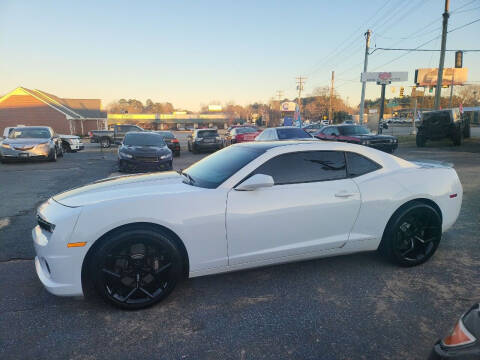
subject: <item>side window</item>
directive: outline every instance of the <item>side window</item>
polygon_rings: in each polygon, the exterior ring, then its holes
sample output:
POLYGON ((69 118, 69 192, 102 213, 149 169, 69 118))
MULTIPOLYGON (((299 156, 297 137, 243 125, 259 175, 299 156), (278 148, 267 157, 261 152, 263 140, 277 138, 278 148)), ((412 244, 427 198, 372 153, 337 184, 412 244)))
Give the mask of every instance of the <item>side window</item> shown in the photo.
POLYGON ((332 127, 332 135, 340 136, 340 132, 339 132, 338 128, 332 127))
POLYGON ((323 134, 326 135, 332 135, 332 127, 328 127, 323 130, 322 131, 323 134))
POLYGON ((310 151, 308 152, 299 152, 283 154, 269 160, 256 169, 252 174, 263 174, 272 176, 276 185, 313 182, 333 180, 346 178, 346 167, 344 153, 339 151, 310 151))
POLYGON ((348 171, 349 177, 355 177, 363 175, 377 170, 381 168, 381 166, 375 162, 359 154, 350 152, 345 153, 347 161, 348 171))

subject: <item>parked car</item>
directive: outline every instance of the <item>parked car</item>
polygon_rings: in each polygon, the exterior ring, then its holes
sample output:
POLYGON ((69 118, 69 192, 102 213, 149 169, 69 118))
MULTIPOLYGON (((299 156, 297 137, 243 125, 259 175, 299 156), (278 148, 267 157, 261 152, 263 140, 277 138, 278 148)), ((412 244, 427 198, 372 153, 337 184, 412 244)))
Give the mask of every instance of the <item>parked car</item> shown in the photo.
POLYGON ((171 170, 173 165, 172 152, 168 147, 161 135, 153 132, 128 132, 125 136, 121 145, 118 150, 119 171, 123 172, 125 171, 150 169, 159 170, 171 170))
POLYGON ((95 130, 89 132, 90 142, 97 142, 104 148, 109 148, 113 144, 120 144, 123 140, 126 133, 134 131, 137 132, 145 130, 140 127, 135 125, 114 125, 110 126, 108 130, 95 130))
POLYGON ((237 143, 245 142, 254 141, 256 137, 261 131, 257 128, 243 126, 241 127, 237 127, 233 128, 226 133, 223 141, 223 146, 228 146, 237 143))
POLYGON ((180 154, 181 150, 179 141, 171 131, 154 131, 159 134, 160 134, 170 150, 171 150, 174 156, 180 156, 180 154))
POLYGON ((289 126, 280 127, 268 128, 264 129, 255 139, 255 141, 267 141, 290 140, 315 140, 314 137, 304 130, 298 127, 289 126))
POLYGON ((343 124, 348 125, 355 125, 355 122, 352 120, 345 120, 344 119, 343 124))
POLYGON ((447 165, 410 162, 370 148, 346 143, 313 141, 309 142, 296 141, 292 142, 251 142, 232 145, 206 157, 182 171, 109 178, 53 196, 38 208, 38 224, 32 232, 36 254, 35 265, 39 279, 50 293, 66 296, 79 296, 92 287, 109 303, 127 309, 138 309, 152 305, 167 297, 182 278, 199 276, 293 261, 379 249, 390 261, 401 266, 412 266, 424 263, 435 253, 443 235, 456 221, 462 204, 463 190, 456 171, 447 165))
POLYGON ((418 147, 424 147, 427 141, 432 140, 438 140, 446 138, 450 138, 456 146, 460 146, 464 137, 470 137, 470 125, 468 121, 463 119, 458 108, 453 109, 449 109, 423 112, 421 116, 421 120, 419 124, 416 139, 416 143, 418 147))
POLYGON ((450 334, 436 343, 430 355, 429 360, 441 360, 445 359, 460 360, 475 360, 480 359, 480 305, 477 303, 461 316, 453 328, 450 334))
POLYGON ((218 133, 217 129, 196 129, 189 135, 187 139, 187 143, 188 151, 195 153, 202 151, 209 151, 221 149, 223 145, 223 141, 218 133))
POLYGON ((258 127, 256 125, 252 124, 242 124, 240 125, 232 125, 227 128, 227 132, 228 132, 233 129, 235 128, 244 127, 254 128, 258 130, 258 127))
POLYGON ((391 153, 398 147, 398 140, 396 137, 388 135, 377 135, 373 134, 365 127, 358 125, 333 125, 325 127, 313 135, 320 140, 347 142, 367 146, 391 153))
POLYGON ((63 152, 76 152, 84 149, 84 145, 81 140, 82 139, 78 136, 72 135, 64 135, 60 134, 58 135, 61 141, 63 152))
POLYGON ((330 121, 328 120, 321 120, 321 122, 320 123, 325 126, 330 124, 330 121))
POLYGON ((309 133, 313 133, 317 132, 326 125, 319 123, 315 123, 313 124, 309 124, 302 127, 302 129, 309 133))
POLYGON ((7 138, 3 140, 0 148, 1 162, 5 162, 13 160, 19 160, 36 159, 54 161, 63 156, 63 152, 60 138, 57 136, 52 128, 45 126, 24 126, 11 129, 7 138))

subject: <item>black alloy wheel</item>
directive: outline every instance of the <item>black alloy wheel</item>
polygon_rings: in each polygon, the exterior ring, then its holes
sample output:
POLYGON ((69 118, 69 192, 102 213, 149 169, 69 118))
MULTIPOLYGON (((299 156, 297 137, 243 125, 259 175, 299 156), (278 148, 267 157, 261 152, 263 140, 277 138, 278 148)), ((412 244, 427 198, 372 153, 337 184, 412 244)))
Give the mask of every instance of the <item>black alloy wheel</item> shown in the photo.
POLYGON ((440 242, 442 234, 442 225, 441 218, 436 209, 429 205, 419 202, 413 201, 395 214, 390 221, 385 232, 379 249, 394 262, 402 266, 414 266, 425 262, 434 254, 440 242))
POLYGON ((102 243, 95 254, 91 271, 91 276, 94 281, 97 292, 109 303, 121 308, 132 310, 146 308, 160 301, 169 295, 179 280, 182 272, 182 265, 181 256, 175 243, 166 236, 156 231, 150 230, 128 230, 102 243))
POLYGON ((109 138, 103 138, 100 140, 100 144, 102 148, 109 148, 111 146, 111 142, 109 138))
POLYGON ((71 150, 70 145, 66 142, 62 142, 62 148, 63 152, 71 152, 71 150))

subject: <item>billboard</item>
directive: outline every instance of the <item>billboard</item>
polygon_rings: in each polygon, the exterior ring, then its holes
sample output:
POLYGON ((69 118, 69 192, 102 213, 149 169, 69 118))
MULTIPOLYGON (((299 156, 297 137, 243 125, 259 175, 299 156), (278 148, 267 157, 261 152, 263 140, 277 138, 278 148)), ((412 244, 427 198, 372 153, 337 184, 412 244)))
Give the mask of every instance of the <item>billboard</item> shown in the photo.
POLYGON ((294 102, 282 102, 280 106, 280 110, 284 112, 294 112, 296 109, 297 104, 294 102))
POLYGON ((222 107, 221 105, 211 104, 212 105, 208 105, 208 111, 212 112, 217 111, 222 111, 222 107))
POLYGON ((385 83, 386 84, 393 82, 404 81, 408 81, 408 72, 366 72, 361 74, 361 82, 376 82, 381 84, 385 83))
MULTIPOLYGON (((451 85, 453 79, 453 85, 463 85, 467 80, 468 68, 445 68, 443 71, 443 75, 442 86, 446 86, 451 85)), ((424 86, 429 87, 436 86, 437 82, 438 68, 423 68, 415 70, 415 82, 417 86, 424 86)))

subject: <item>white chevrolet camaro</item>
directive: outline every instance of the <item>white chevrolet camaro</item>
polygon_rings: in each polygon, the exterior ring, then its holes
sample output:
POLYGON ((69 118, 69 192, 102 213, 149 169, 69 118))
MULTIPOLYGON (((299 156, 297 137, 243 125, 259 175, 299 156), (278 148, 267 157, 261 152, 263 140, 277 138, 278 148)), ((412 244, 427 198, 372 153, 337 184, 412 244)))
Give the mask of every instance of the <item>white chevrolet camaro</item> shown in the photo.
POLYGON ((32 230, 36 254, 35 262, 37 274, 47 290, 56 295, 77 296, 92 288, 109 302, 122 308, 135 309, 149 306, 165 298, 182 278, 250 268, 272 264, 378 249, 393 262, 403 266, 411 266, 423 263, 433 255, 439 244, 443 232, 450 228, 458 217, 462 201, 462 187, 456 172, 452 167, 439 163, 414 163, 373 149, 352 144, 315 141, 286 141, 245 143, 234 145, 217 152, 192 165, 181 173, 171 172, 117 177, 103 180, 56 195, 40 206, 37 215, 38 225, 32 230))

